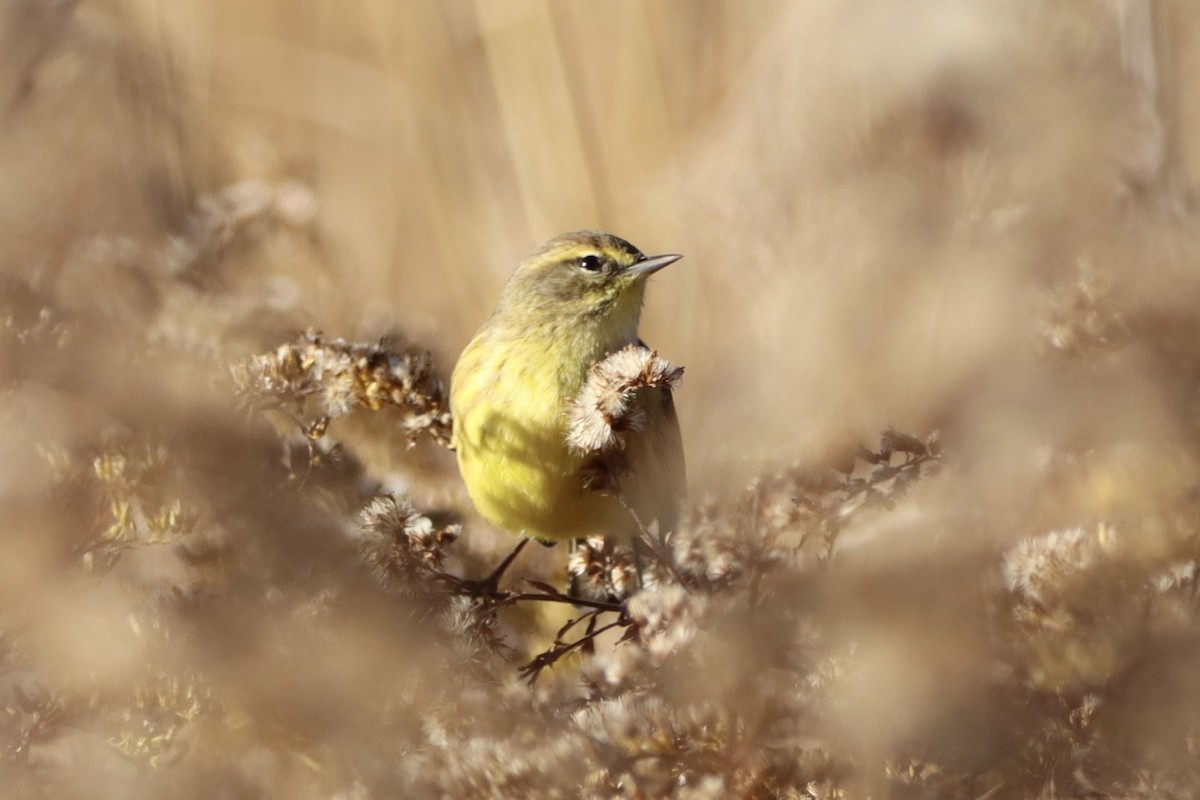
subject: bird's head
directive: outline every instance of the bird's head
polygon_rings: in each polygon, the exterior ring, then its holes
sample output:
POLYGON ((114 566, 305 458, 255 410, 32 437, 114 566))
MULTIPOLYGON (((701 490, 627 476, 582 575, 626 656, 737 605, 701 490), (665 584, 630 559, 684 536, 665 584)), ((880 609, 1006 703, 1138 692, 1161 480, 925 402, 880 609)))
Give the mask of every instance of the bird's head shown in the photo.
POLYGON ((527 324, 549 323, 553 325, 598 327, 616 339, 632 337, 636 332, 647 277, 682 257, 675 254, 648 257, 628 242, 611 234, 595 231, 579 231, 561 235, 547 242, 520 265, 505 287, 501 301, 502 313, 520 318, 527 324))

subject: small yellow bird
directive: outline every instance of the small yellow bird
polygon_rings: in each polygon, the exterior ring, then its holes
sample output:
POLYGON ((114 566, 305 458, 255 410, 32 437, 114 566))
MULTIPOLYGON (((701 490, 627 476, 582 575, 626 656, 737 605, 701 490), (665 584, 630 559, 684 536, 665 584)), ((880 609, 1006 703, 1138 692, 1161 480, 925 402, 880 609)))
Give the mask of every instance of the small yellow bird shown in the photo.
POLYGON ((651 386, 638 392, 644 424, 628 435, 624 454, 629 468, 619 483, 621 499, 584 488, 585 456, 567 447, 567 408, 580 391, 590 367, 610 353, 639 341, 637 332, 648 276, 682 257, 674 254, 647 257, 627 241, 603 232, 581 231, 560 235, 545 244, 519 266, 504 287, 497 307, 464 350, 452 374, 450 400, 454 420, 452 440, 462 477, 478 511, 494 525, 524 536, 550 542, 602 534, 625 542, 655 525, 661 535, 675 528, 685 488, 685 471, 680 433, 670 389, 651 386))

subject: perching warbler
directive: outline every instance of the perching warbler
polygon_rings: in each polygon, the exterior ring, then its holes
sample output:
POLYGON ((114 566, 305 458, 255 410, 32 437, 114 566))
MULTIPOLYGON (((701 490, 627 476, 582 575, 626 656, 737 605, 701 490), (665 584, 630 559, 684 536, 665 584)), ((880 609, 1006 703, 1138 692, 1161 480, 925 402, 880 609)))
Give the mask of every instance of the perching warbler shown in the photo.
POLYGON ((518 267, 503 289, 497 308, 464 350, 452 374, 450 400, 454 419, 453 440, 461 473, 476 508, 490 522, 514 533, 549 542, 603 534, 627 542, 643 528, 665 533, 675 528, 685 484, 681 437, 669 388, 647 387, 637 394, 643 424, 629 433, 624 454, 628 469, 620 482, 620 497, 585 489, 585 457, 567 445, 567 407, 579 392, 590 367, 608 354, 638 341, 637 330, 648 276, 679 259, 679 255, 646 256, 628 242, 605 232, 581 231, 551 239, 518 267))

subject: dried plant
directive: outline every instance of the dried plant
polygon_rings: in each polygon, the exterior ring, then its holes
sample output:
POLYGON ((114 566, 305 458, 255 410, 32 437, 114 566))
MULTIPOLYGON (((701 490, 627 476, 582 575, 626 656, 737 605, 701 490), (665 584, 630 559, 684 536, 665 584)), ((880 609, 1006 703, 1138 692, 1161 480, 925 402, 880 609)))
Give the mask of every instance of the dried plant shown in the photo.
POLYGON ((642 345, 629 345, 593 365, 578 396, 571 403, 567 441, 570 447, 584 454, 605 454, 624 448, 623 431, 642 431, 645 424, 644 412, 635 402, 639 391, 648 388, 677 389, 683 377, 683 368, 672 365, 652 350, 642 345))
POLYGON ((1196 62, 1198 14, 1185 4, 982 3, 673 5, 631 11, 597 4, 345 7, 313 15, 276 0, 201 15, 167 4, 14 1, 0 5, 0 190, 6 234, 0 246, 0 779, 5 798, 161 797, 430 798, 1052 798, 1189 800, 1200 794, 1200 423, 1200 228, 1193 196, 1200 151, 1186 66, 1196 62), (694 491, 677 529, 639 554, 596 538, 569 554, 529 544, 498 586, 485 578, 509 539, 476 519, 444 449, 449 423, 439 375, 489 305, 501 271, 535 238, 583 219, 681 249, 692 266, 663 274, 645 321, 688 365, 688 380, 647 348, 624 349, 595 368, 569 422, 574 447, 593 458, 592 489, 619 493, 622 445, 641 424, 635 398, 651 387, 676 387, 694 491), (595 31, 618 31, 595 59, 595 31))
POLYGON ((363 554, 366 561, 386 584, 401 591, 417 591, 424 587, 427 592, 448 578, 443 569, 446 559, 445 549, 459 537, 462 526, 452 525, 436 527, 429 517, 418 513, 408 499, 397 499, 393 494, 376 498, 360 512, 359 519, 363 536, 363 554))
POLYGON ((377 410, 387 405, 402 411, 401 428, 411 444, 422 433, 427 433, 442 444, 449 444, 450 418, 443 385, 433 373, 428 352, 396 353, 387 344, 369 345, 354 344, 339 340, 327 344, 320 332, 310 330, 292 344, 282 345, 270 354, 256 356, 232 369, 238 394, 251 406, 260 409, 271 409, 287 413, 309 438, 321 438, 332 420, 360 409, 377 410))

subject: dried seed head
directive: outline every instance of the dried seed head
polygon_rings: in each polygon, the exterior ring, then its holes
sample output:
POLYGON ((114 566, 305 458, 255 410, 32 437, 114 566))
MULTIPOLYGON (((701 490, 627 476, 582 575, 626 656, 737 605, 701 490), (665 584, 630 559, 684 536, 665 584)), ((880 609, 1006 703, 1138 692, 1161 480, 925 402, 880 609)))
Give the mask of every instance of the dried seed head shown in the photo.
POLYGON ((568 408, 569 426, 567 445, 581 453, 608 453, 624 449, 623 431, 643 429, 645 422, 644 412, 635 401, 640 390, 653 387, 675 389, 681 380, 684 368, 673 366, 654 351, 639 344, 633 344, 609 355, 591 368, 580 392, 568 408))
POLYGON ((310 330, 296 341, 279 347, 274 353, 256 356, 233 367, 231 371, 238 395, 253 408, 287 411, 296 417, 302 428, 323 434, 328 421, 362 409, 377 410, 388 405, 404 413, 402 425, 411 443, 422 432, 427 432, 438 442, 449 443, 450 415, 442 383, 433 372, 429 353, 419 351, 397 352, 386 342, 368 345, 339 341, 327 342, 319 332, 310 330))
POLYGON ((438 527, 427 517, 419 513, 407 498, 384 495, 375 498, 359 515, 363 551, 366 560, 377 572, 382 581, 405 591, 414 591, 437 580, 439 571, 445 561, 445 548, 457 539, 461 528, 457 525, 438 527))

